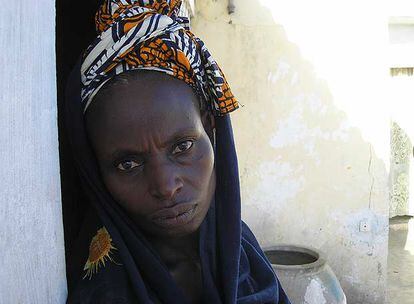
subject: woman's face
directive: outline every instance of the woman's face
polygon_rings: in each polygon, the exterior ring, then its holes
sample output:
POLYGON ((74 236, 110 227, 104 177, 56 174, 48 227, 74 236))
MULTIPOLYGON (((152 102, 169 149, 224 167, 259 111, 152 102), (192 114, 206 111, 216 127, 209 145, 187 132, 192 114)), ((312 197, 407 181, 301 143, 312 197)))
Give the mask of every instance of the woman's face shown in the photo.
POLYGON ((211 130, 210 116, 201 117, 197 105, 198 101, 191 88, 183 82, 161 73, 150 72, 127 78, 128 81, 110 86, 99 93, 86 113, 86 128, 99 165, 102 178, 109 192, 141 229, 152 236, 165 237, 179 237, 195 232, 201 224, 209 208, 215 189, 214 152, 207 132, 211 130))

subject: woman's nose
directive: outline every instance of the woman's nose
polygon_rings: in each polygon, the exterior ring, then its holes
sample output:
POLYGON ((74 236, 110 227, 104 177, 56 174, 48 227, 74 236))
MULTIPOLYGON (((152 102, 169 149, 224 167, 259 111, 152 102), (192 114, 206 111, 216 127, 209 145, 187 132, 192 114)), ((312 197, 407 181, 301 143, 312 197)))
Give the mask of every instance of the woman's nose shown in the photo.
POLYGON ((152 162, 148 169, 148 175, 149 180, 150 194, 160 200, 165 201, 173 201, 176 194, 180 192, 183 186, 183 183, 179 173, 179 169, 169 160, 157 160, 152 162))

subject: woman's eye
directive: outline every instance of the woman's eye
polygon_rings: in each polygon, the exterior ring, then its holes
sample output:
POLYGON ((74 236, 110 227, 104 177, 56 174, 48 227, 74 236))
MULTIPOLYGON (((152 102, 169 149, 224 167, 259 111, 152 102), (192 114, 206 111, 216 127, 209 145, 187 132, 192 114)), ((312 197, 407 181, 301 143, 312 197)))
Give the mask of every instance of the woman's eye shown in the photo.
POLYGON ((140 166, 141 164, 135 161, 129 160, 125 161, 123 161, 118 164, 117 167, 119 169, 123 171, 128 171, 140 166))
POLYGON ((190 149, 193 145, 193 141, 187 140, 188 141, 184 141, 176 145, 173 151, 173 154, 176 154, 184 152, 190 149))

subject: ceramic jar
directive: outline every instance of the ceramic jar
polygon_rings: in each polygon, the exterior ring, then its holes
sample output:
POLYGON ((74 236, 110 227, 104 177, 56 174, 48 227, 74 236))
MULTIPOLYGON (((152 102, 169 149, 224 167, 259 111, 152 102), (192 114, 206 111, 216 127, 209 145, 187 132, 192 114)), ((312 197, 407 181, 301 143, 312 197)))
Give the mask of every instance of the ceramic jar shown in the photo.
POLYGON ((290 245, 281 245, 270 247, 264 249, 266 255, 272 264, 272 266, 278 277, 284 290, 293 304, 346 304, 346 297, 342 289, 338 280, 332 270, 323 257, 321 253, 314 249, 307 248, 290 245))

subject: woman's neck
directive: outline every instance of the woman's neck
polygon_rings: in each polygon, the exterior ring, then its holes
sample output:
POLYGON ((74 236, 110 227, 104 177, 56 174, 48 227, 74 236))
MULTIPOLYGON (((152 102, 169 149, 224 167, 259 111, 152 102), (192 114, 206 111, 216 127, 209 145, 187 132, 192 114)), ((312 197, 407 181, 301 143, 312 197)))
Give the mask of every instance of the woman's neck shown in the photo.
POLYGON ((167 267, 171 276, 177 285, 183 292, 189 303, 200 303, 202 294, 202 276, 200 260, 198 248, 199 246, 199 233, 197 232, 184 237, 163 239, 153 237, 149 239, 153 247, 158 253, 161 259, 167 267))
POLYGON ((168 265, 173 265, 184 261, 193 260, 199 260, 199 231, 195 232, 195 233, 181 237, 171 238, 167 238, 149 237, 148 239, 151 244, 160 256, 163 261, 168 265))

